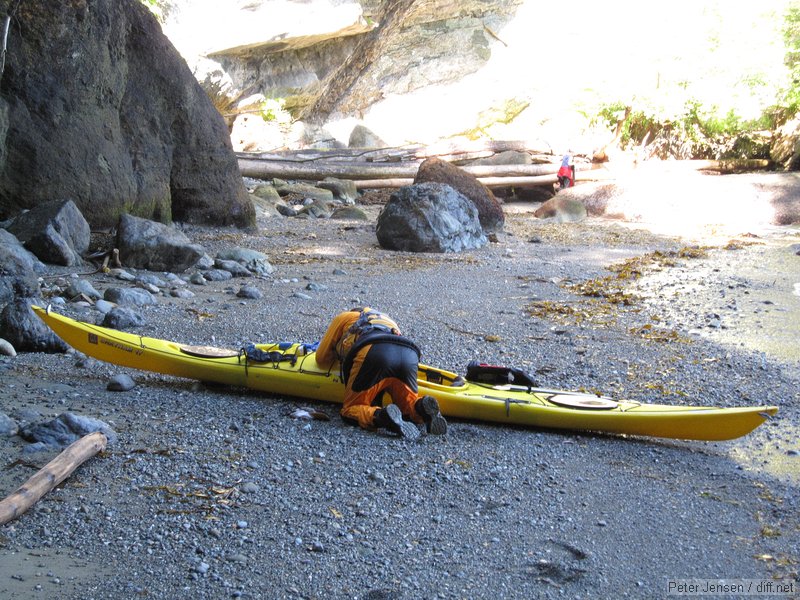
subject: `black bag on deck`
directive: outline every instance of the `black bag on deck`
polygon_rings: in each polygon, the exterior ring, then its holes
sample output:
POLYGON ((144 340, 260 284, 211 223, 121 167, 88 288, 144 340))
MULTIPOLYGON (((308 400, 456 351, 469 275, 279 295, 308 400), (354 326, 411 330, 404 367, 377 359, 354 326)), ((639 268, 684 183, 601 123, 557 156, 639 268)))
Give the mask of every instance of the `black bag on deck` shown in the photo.
POLYGON ((512 385, 530 388, 536 387, 536 383, 530 375, 519 369, 511 367, 497 366, 472 361, 467 365, 466 377, 467 381, 492 385, 512 385))

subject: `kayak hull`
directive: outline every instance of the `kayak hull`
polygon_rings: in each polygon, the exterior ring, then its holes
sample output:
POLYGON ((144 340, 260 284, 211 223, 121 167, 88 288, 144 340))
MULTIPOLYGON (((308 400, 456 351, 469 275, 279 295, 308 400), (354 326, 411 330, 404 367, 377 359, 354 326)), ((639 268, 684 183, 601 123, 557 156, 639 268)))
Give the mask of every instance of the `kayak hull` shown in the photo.
MULTIPOLYGON (((545 389, 490 385, 465 381, 455 373, 421 364, 418 372, 419 394, 436 397, 443 414, 449 417, 531 427, 708 441, 728 440, 746 435, 779 411, 775 406, 756 406, 727 408, 649 404, 603 398, 594 395, 545 389)), ((332 369, 322 369, 316 362, 314 352, 300 355, 302 344, 257 344, 263 352, 281 352, 281 360, 263 363, 248 360, 244 351, 206 347, 200 348, 115 330, 75 320, 34 305, 33 310, 58 336, 75 349, 91 357, 120 366, 185 378, 245 388, 275 394, 339 403, 343 402, 344 388, 337 365, 332 369)))

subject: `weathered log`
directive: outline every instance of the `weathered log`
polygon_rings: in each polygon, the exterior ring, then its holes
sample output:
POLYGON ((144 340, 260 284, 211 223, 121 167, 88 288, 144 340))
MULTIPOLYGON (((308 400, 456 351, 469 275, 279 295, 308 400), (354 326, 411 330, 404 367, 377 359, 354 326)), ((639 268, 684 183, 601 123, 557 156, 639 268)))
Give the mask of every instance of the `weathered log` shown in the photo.
POLYGON ((488 157, 498 153, 509 151, 527 152, 538 162, 552 162, 554 158, 551 149, 537 148, 534 143, 523 141, 478 141, 474 142, 446 142, 430 146, 414 145, 380 148, 341 148, 323 149, 311 148, 296 150, 276 150, 257 153, 237 152, 237 159, 267 160, 297 162, 321 162, 332 161, 346 162, 361 161, 373 163, 384 162, 421 161, 427 158, 435 157, 449 161, 462 161, 488 157))
POLYGON ((0 526, 20 516, 42 497, 69 476, 77 467, 90 458, 105 449, 107 442, 106 436, 100 432, 95 432, 82 437, 74 442, 35 474, 24 484, 13 493, 0 502, 0 526))
MULTIPOLYGON (((239 158, 240 170, 243 176, 261 179, 279 178, 284 179, 319 180, 329 177, 354 180, 371 179, 412 178, 416 175, 419 163, 398 163, 394 164, 359 162, 324 162, 302 163, 247 158, 239 158)), ((477 177, 500 176, 510 176, 519 177, 539 175, 554 174, 558 171, 559 165, 553 164, 533 164, 529 165, 485 165, 459 167, 477 177)))
MULTIPOLYGON (((506 187, 536 187, 555 184, 557 180, 556 175, 547 175, 523 177, 492 177, 478 178, 478 180, 489 188, 506 187)), ((392 178, 390 179, 358 180, 354 182, 358 189, 380 189, 399 188, 414 184, 413 178, 392 178)))
MULTIPOLYGON (((478 177, 478 181, 490 188, 510 187, 527 188, 551 185, 557 182, 556 174, 545 174, 536 176, 478 177)), ((413 178, 389 178, 385 179, 361 180, 353 181, 358 189, 381 189, 398 188, 413 184, 413 178)), ((593 181, 614 179, 613 175, 605 169, 577 171, 576 181, 593 181)))
POLYGON ((510 151, 527 152, 531 154, 553 156, 552 148, 542 148, 547 145, 539 141, 505 141, 480 140, 472 142, 443 142, 422 148, 415 153, 416 158, 423 159, 433 157, 443 158, 449 156, 456 157, 463 154, 484 153, 492 154, 510 151))
POLYGON ((249 152, 236 152, 237 159, 267 160, 300 163, 333 161, 334 162, 353 162, 361 161, 370 163, 412 161, 416 160, 416 153, 424 147, 418 145, 413 146, 407 146, 383 148, 345 148, 323 149, 310 148, 290 151, 286 150, 279 150, 255 153, 249 152))

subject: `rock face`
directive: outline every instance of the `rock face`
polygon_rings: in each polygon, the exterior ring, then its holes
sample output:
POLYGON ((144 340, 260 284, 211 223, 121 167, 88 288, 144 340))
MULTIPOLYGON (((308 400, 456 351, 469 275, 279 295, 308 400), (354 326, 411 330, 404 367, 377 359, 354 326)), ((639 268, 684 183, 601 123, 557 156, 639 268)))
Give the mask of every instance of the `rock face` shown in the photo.
POLYGON ((457 252, 484 246, 488 242, 479 222, 477 208, 468 199, 448 185, 436 183, 424 183, 405 187, 392 194, 378 219, 376 232, 380 247, 392 250, 419 252, 457 252))
POLYGON ((489 233, 501 230, 505 221, 504 213, 500 204, 491 191, 472 175, 447 162, 437 158, 429 158, 422 163, 417 172, 414 182, 419 183, 434 182, 449 185, 470 200, 477 207, 480 223, 485 232, 489 233))
POLYGON ((7 104, 0 108, 0 219, 57 198, 72 198, 93 227, 113 226, 123 212, 164 222, 172 220, 247 227, 254 224, 255 213, 242 182, 225 123, 149 11, 137 0, 47 0, 19 4, 10 33, 3 80, 3 97, 7 104))
MULTIPOLYGON (((164 29, 193 66, 204 87, 233 113, 254 108, 260 100, 283 97, 294 115, 309 122, 322 123, 339 117, 361 115, 382 98, 411 93, 422 88, 453 83, 485 66, 492 54, 491 46, 502 43, 492 36, 510 20, 525 0, 465 0, 460 2, 433 0, 253 0, 235 7, 196 0, 173 0, 164 29), (267 18, 280 10, 290 16, 283 19, 267 18), (203 18, 204 11, 215 18, 203 18), (291 18, 298 10, 301 18, 291 18)), ((258 121, 247 114, 240 114, 236 121, 258 121)))

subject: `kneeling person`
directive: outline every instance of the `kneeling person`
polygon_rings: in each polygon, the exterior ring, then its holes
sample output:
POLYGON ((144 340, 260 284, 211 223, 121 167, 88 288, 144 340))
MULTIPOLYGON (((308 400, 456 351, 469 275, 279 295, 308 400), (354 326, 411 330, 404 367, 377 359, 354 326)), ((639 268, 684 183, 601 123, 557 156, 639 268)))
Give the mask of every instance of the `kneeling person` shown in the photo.
POLYGON ((385 428, 404 437, 417 438, 420 430, 413 423, 424 424, 429 434, 444 434, 447 430, 447 423, 441 413, 436 399, 430 396, 418 398, 417 372, 420 351, 412 341, 402 336, 396 323, 387 315, 368 308, 344 311, 333 319, 319 345, 316 357, 317 363, 323 368, 330 368, 336 360, 340 360, 345 386, 345 395, 341 414, 344 419, 353 422, 365 429, 385 428), (393 402, 384 408, 380 407, 383 393, 388 393, 393 402))

